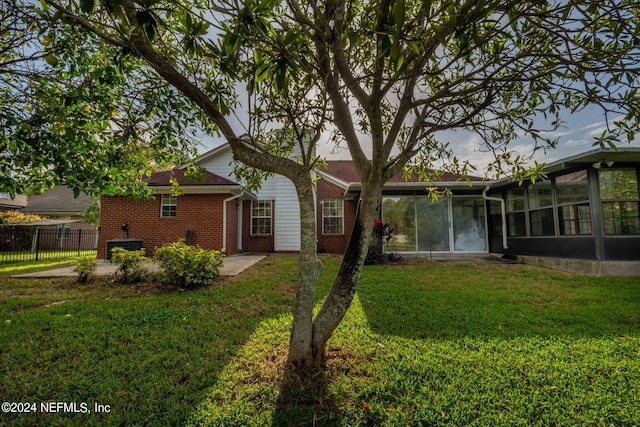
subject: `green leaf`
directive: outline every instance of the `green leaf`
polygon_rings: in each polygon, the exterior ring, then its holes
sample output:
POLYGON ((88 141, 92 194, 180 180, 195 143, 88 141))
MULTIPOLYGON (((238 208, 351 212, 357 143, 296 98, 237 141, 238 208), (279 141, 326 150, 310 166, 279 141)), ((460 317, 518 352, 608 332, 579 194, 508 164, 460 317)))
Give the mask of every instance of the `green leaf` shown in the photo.
POLYGON ((82 11, 88 14, 90 14, 94 11, 95 5, 95 0, 80 0, 80 7, 82 11))
POLYGON ((271 64, 267 62, 264 62, 258 66, 255 73, 255 77, 254 77, 256 82, 260 82, 264 80, 269 74, 268 72, 271 66, 271 64))
POLYGON ((431 16, 432 1, 430 0, 424 0, 422 8, 427 17, 431 16))
POLYGON ((222 42, 224 47, 225 53, 229 56, 233 56, 239 46, 240 41, 240 37, 234 33, 228 32, 223 38, 222 42))
POLYGON ((397 0, 393 8, 393 12, 394 22, 397 27, 401 28, 404 24, 406 9, 406 5, 404 0, 397 0))
POLYGON ((419 44, 414 40, 408 40, 407 42, 407 46, 415 53, 419 55, 421 52, 421 50, 419 44))
POLYGON ((404 53, 401 45, 397 39, 395 39, 391 47, 391 60, 395 71, 399 70, 404 60, 404 53))
POLYGON ((59 62, 58 58, 54 55, 47 52, 43 52, 43 54, 44 58, 47 63, 48 64, 52 66, 56 66, 60 63, 59 62))
POLYGON ((380 42, 380 52, 383 57, 387 57, 390 55, 391 51, 391 47, 392 43, 390 38, 389 36, 385 34, 382 38, 380 42))

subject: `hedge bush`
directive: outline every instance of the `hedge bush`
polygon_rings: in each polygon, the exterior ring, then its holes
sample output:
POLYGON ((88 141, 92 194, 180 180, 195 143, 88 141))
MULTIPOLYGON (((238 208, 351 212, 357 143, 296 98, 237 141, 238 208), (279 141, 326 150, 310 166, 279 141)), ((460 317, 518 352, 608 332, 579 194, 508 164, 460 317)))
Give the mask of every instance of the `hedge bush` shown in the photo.
POLYGON ((78 274, 77 282, 85 284, 91 281, 94 275, 97 265, 97 261, 95 256, 85 256, 77 259, 77 265, 72 270, 78 274))
POLYGON ((156 263, 164 270, 167 280, 183 288, 195 288, 208 285, 216 278, 223 263, 224 252, 217 250, 206 250, 196 246, 187 245, 182 240, 157 249, 153 258, 156 263))
POLYGON ((148 272, 142 264, 145 259, 146 261, 144 248, 137 250, 128 250, 120 247, 112 248, 111 255, 111 261, 119 267, 116 273, 116 278, 118 282, 131 284, 141 282, 148 272))

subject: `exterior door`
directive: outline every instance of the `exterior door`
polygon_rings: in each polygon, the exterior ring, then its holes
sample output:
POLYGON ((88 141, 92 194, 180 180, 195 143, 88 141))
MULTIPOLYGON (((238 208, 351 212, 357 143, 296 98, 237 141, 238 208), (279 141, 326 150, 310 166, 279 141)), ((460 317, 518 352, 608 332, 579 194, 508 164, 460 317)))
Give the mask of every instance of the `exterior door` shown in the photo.
POLYGON ((487 252, 487 243, 485 213, 485 203, 482 198, 472 197, 465 197, 455 198, 452 199, 452 214, 453 218, 452 227, 453 248, 454 252, 487 252))
POLYGON ((481 197, 462 197, 444 198, 434 202, 427 197, 413 196, 403 197, 384 197, 383 202, 383 218, 385 222, 389 222, 394 231, 392 239, 385 244, 385 251, 429 253, 474 252, 487 252, 487 247, 485 203, 481 197))
POLYGON ((434 202, 428 198, 424 197, 416 199, 416 215, 418 252, 450 252, 451 248, 450 241, 449 222, 449 198, 444 198, 434 202))

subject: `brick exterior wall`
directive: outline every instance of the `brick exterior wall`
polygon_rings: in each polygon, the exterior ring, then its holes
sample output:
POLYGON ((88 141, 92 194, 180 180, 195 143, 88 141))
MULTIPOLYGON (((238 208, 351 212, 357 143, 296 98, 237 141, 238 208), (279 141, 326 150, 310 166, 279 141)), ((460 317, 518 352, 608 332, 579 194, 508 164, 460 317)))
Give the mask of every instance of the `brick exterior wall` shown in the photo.
MULTIPOLYGON (((272 218, 272 233, 269 235, 251 235, 251 215, 252 201, 245 201, 243 207, 243 230, 242 234, 243 238, 243 252, 249 252, 270 253, 274 252, 274 230, 273 215, 272 218)), ((272 200, 272 215, 275 211, 275 201, 272 200)))
MULTIPOLYGON (((107 240, 126 237, 142 239, 146 250, 146 256, 152 256, 156 248, 176 241, 180 239, 190 237, 189 241, 206 249, 222 249, 223 201, 232 194, 186 194, 177 197, 176 217, 160 218, 161 195, 157 195, 154 200, 136 201, 123 197, 102 197, 101 204, 100 232, 98 246, 98 258, 104 260, 107 240), (121 228, 124 223, 128 224, 128 233, 121 228)), ((227 204, 227 254, 237 253, 237 209, 233 201, 227 204)))
POLYGON ((317 184, 317 219, 318 253, 343 253, 346 249, 355 221, 356 204, 356 200, 344 200, 343 209, 343 235, 323 235, 322 216, 322 201, 328 199, 341 199, 344 193, 344 189, 322 179, 317 184))

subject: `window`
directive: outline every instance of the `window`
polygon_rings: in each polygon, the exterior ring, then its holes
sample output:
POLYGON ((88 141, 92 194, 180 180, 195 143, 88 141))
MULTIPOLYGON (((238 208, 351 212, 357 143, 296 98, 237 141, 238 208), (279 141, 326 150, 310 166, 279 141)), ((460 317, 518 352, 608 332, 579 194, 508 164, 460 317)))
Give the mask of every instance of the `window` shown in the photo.
POLYGON ((328 200, 323 200, 322 203, 323 227, 323 234, 328 235, 339 235, 343 234, 343 200, 339 199, 332 199, 328 200))
POLYGON ((177 197, 167 194, 163 194, 161 200, 161 217, 165 218, 172 217, 176 217, 177 211, 177 197))
POLYGON ((271 235, 272 219, 272 202, 270 201, 252 201, 251 220, 251 235, 271 235))
POLYGON ((556 177, 555 179, 560 235, 588 235, 592 234, 591 211, 589 201, 589 187, 586 170, 582 170, 556 177))
POLYGON ((528 187, 529 218, 532 236, 550 236, 555 235, 554 219, 553 214, 553 198, 551 182, 547 180, 538 182, 528 187))
POLYGON ((599 169, 600 194, 602 202, 604 229, 605 234, 610 235, 619 235, 640 234, 640 198, 638 186, 638 175, 636 169, 627 168, 629 169, 599 169))
POLYGON ((59 240, 68 240, 70 236, 70 225, 69 223, 66 223, 62 224, 58 224, 57 229, 57 233, 56 238, 59 240))
POLYGON ((526 228, 524 207, 524 188, 519 187, 508 191, 506 195, 506 204, 508 232, 509 237, 521 237, 526 236, 526 228))
POLYGON ((490 226, 491 236, 496 237, 503 237, 502 214, 501 202, 496 201, 489 201, 489 212, 490 218, 489 222, 490 226))

